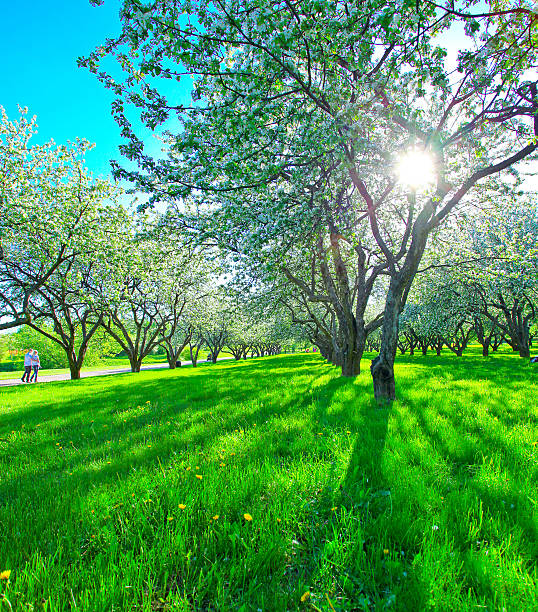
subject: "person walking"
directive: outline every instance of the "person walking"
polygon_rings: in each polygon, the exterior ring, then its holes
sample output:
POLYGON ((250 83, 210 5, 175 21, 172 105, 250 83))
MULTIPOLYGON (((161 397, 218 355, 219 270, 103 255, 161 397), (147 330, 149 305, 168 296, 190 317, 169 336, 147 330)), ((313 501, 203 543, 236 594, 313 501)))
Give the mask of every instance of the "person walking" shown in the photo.
POLYGON ((24 357, 24 373, 21 379, 22 382, 29 382, 29 379, 32 368, 32 349, 28 349, 28 350, 24 357))
POLYGON ((32 355, 31 358, 31 365, 33 369, 33 372, 30 378, 30 382, 37 382, 38 372, 40 368, 40 362, 39 355, 37 350, 34 350, 32 355))

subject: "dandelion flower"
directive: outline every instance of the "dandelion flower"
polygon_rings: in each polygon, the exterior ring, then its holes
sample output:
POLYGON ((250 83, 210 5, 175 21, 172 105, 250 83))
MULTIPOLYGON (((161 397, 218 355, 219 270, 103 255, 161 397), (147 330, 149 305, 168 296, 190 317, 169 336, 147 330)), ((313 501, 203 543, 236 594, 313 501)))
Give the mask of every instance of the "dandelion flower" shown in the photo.
POLYGON ((308 591, 307 591, 300 597, 301 602, 305 602, 310 596, 310 592, 308 591))
POLYGON ((190 471, 191 469, 191 468, 189 465, 186 469, 186 471, 190 471))
POLYGON ((243 515, 245 520, 249 522, 252 521, 252 516, 248 513, 246 513, 243 515))
POLYGON ((170 516, 167 518, 168 522, 170 522, 174 520, 174 517, 170 516))
POLYGON ((198 474, 196 474, 196 478, 200 480, 203 478, 202 475, 198 474))
POLYGON ((186 507, 186 505, 181 503, 177 505, 179 506, 178 507, 181 509, 185 509, 186 507))
POLYGON ((388 555, 389 554, 389 550, 388 549, 384 549, 384 551, 383 551, 385 555, 388 555))
POLYGON ((280 520, 282 519, 278 518, 275 520, 279 523, 282 521, 280 520))
POLYGON ((332 506, 331 511, 336 511, 337 510, 337 506, 333 507, 332 506))
POLYGON ((218 520, 220 515, 216 514, 218 515, 214 515, 212 518, 212 520, 216 521, 217 520, 218 520))
POLYGON ((0 573, 0 580, 7 580, 9 579, 11 574, 11 570, 5 570, 0 573))
POLYGON ((219 465, 222 467, 226 466, 225 465, 225 463, 221 462, 219 465))

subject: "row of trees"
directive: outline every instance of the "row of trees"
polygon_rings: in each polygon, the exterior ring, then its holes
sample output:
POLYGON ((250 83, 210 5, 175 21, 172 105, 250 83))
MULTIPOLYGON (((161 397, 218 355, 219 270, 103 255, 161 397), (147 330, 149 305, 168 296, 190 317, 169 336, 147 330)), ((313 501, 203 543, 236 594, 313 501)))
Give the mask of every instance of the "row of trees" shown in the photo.
POLYGON ((381 328, 380 351, 371 368, 376 398, 381 402, 395 398, 394 361, 398 345, 400 319, 432 238, 470 207, 485 216, 486 191, 498 198, 502 193, 494 178, 536 153, 538 130, 538 84, 527 77, 536 59, 536 12, 522 3, 480 3, 476 0, 441 5, 433 2, 349 2, 345 0, 265 1, 208 2, 184 0, 145 4, 137 0, 125 0, 121 11, 122 31, 81 61, 117 96, 112 109, 126 139, 123 154, 139 165, 136 171, 115 164, 116 173, 150 195, 149 204, 168 201, 174 224, 194 229, 226 250, 260 284, 272 284, 325 356, 341 366, 343 375, 356 376, 368 335, 381 328), (157 159, 148 155, 128 116, 139 110, 141 121, 154 131, 171 117, 181 123, 180 131, 161 131, 167 154, 157 159), (464 30, 469 45, 449 62, 448 31, 464 30), (171 84, 192 76, 192 101, 186 104, 171 84), (101 63, 117 58, 119 68, 109 75, 101 63))
POLYGON ((196 248, 187 233, 175 232, 162 224, 159 216, 134 213, 122 203, 120 190, 107 182, 91 177, 84 165, 84 154, 91 146, 84 141, 58 146, 51 143, 33 146, 30 141, 36 130, 35 120, 28 121, 24 109, 19 121, 11 123, 3 111, 0 127, 0 204, 0 326, 4 329, 27 325, 64 350, 73 380, 78 378, 92 341, 104 331, 128 357, 133 372, 138 372, 145 357, 159 347, 164 347, 170 367, 175 367, 181 353, 188 345, 194 365, 201 347, 208 346, 214 361, 225 346, 234 354, 244 356, 249 351, 262 355, 280 350, 280 345, 293 336, 293 330, 281 320, 276 330, 276 316, 265 317, 263 326, 249 318, 249 302, 235 299, 218 278, 223 269, 216 252, 196 248))

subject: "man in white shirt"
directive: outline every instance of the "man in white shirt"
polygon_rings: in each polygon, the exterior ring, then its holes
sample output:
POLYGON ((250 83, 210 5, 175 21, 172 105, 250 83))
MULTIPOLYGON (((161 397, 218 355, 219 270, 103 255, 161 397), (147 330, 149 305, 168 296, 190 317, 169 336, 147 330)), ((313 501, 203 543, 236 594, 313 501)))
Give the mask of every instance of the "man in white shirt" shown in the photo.
POLYGON ((20 381, 29 383, 29 380, 32 368, 32 349, 28 349, 27 353, 25 354, 24 361, 24 373, 20 381))

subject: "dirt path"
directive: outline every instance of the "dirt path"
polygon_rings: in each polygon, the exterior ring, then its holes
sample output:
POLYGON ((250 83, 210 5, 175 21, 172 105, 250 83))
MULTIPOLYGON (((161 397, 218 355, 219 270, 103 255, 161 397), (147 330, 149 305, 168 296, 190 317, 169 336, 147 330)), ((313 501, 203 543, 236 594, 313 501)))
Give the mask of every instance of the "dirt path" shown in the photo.
MULTIPOLYGON (((128 367, 124 368, 97 370, 81 371, 81 378, 91 377, 115 374, 130 373, 131 369, 128 367)), ((45 375, 39 377, 38 382, 41 383, 55 381, 61 381, 70 380, 70 375, 68 372, 63 374, 45 375)), ((26 384, 22 382, 20 377, 12 379, 0 380, 0 387, 7 386, 14 386, 26 384)), ((163 363, 161 364, 152 364, 141 367, 141 370, 148 370, 168 368, 168 363, 163 363)), ((232 357, 223 357, 218 359, 218 361, 232 359, 232 357)), ((192 361, 184 361, 181 365, 190 365, 192 361)))

